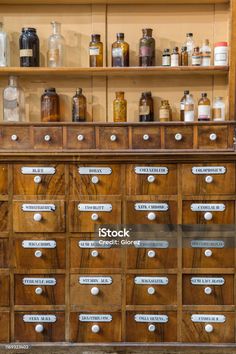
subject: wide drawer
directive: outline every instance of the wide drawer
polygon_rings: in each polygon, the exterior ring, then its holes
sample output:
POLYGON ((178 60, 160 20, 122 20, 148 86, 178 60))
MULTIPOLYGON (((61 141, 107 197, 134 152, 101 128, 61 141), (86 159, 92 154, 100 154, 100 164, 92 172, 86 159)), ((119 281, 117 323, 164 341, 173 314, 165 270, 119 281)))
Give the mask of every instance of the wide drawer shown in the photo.
POLYGON ((32 148, 32 143, 31 139, 30 128, 28 127, 22 127, 6 126, 0 128, 0 149, 15 150, 23 150, 32 148))
POLYGON ((62 150, 62 127, 34 127, 34 148, 37 149, 48 150, 46 149, 57 150, 62 150))
POLYGON ((1 343, 5 343, 9 342, 10 336, 10 313, 7 311, 0 311, 0 324, 1 328, 0 335, 0 341, 1 343))
POLYGON ((76 149, 80 150, 87 149, 94 149, 96 148, 95 137, 95 132, 94 127, 89 127, 78 126, 74 127, 67 127, 66 131, 67 131, 66 149, 76 149))
POLYGON ((99 138, 98 145, 98 149, 107 150, 119 150, 128 149, 129 146, 128 141, 128 128, 124 127, 98 127, 99 138))
POLYGON ((165 127, 165 148, 168 149, 192 149, 193 147, 193 127, 189 127, 185 126, 181 127, 182 126, 178 126, 176 127, 165 127))
POLYGON ((132 127, 132 149, 160 149, 161 147, 161 137, 160 128, 156 127, 149 127, 143 126, 141 127, 132 127))
POLYGON ((198 145, 199 149, 227 149, 228 145, 228 130, 227 126, 218 126, 212 125, 214 126, 199 126, 198 129, 198 145))
POLYGON ((0 194, 3 195, 4 195, 8 194, 8 166, 4 164, 1 164, 0 167, 0 194))

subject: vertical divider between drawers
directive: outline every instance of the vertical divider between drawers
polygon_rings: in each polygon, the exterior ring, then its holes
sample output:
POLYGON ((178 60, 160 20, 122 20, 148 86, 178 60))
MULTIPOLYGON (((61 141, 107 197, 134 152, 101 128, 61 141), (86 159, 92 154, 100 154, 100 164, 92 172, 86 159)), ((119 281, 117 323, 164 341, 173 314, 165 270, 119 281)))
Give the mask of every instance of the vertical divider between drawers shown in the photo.
POLYGON ((181 332, 182 324, 182 226, 181 228, 182 222, 182 165, 178 163, 177 168, 177 172, 178 176, 177 180, 178 186, 178 222, 177 231, 178 229, 177 236, 177 267, 178 271, 177 276, 177 341, 181 342, 182 340, 182 330, 181 332))
POLYGON ((8 213, 9 211, 8 219, 9 227, 8 225, 9 231, 8 237, 9 241, 9 252, 10 272, 10 282, 9 286, 10 292, 10 342, 13 342, 15 333, 14 332, 14 243, 13 222, 13 166, 12 164, 8 164, 8 209, 9 207, 8 213))
POLYGON ((69 210, 70 190, 69 179, 69 175, 70 163, 65 164, 65 194, 66 192, 65 199, 65 203, 66 225, 66 231, 65 235, 66 239, 66 263, 65 284, 65 341, 69 341, 70 331, 70 249, 69 244, 70 242, 69 225, 70 216, 68 210, 69 210))
MULTIPOLYGON (((121 330, 122 328, 121 335, 121 341, 125 342, 126 338, 126 269, 127 262, 126 259, 127 255, 126 248, 122 248, 124 249, 120 249, 121 255, 121 283, 122 281, 121 288, 121 297, 122 295, 121 302, 121 330)), ((122 224, 126 223, 126 189, 127 191, 126 184, 126 165, 122 163, 121 168, 121 177, 122 175, 121 182, 121 220, 122 224)))

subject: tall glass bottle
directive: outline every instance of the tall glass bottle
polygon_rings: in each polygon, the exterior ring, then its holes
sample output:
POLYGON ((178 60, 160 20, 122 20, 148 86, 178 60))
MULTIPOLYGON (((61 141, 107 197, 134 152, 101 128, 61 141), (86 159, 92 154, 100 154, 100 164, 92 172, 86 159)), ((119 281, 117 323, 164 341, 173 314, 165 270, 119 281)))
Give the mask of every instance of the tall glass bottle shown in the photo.
POLYGON ((201 96, 200 100, 198 102, 198 121, 210 121, 211 117, 211 103, 208 97, 207 98, 207 93, 202 93, 201 96))
POLYGON ((65 65, 65 40, 63 36, 61 34, 61 25, 59 22, 53 21, 51 22, 52 28, 52 33, 49 38, 48 42, 47 63, 48 67, 61 67, 65 65))
POLYGON ((4 23, 0 22, 0 67, 5 67, 10 65, 9 46, 9 39, 7 33, 3 31, 3 24, 4 23))
POLYGON ((186 35, 186 39, 185 46, 187 47, 188 57, 188 65, 192 65, 192 58, 193 50, 195 46, 193 38, 193 33, 187 33, 186 35))
POLYGON ((22 28, 22 33, 19 40, 20 54, 20 66, 23 67, 39 67, 40 65, 40 56, 39 43, 39 39, 35 28, 22 28))
POLYGON ((124 98, 124 92, 116 92, 116 97, 114 101, 113 102, 113 118, 114 122, 126 122, 127 118, 127 102, 124 98))
POLYGON ((141 97, 139 103, 139 121, 141 122, 145 122, 154 121, 154 113, 153 100, 151 92, 143 92, 141 95, 141 97))
POLYGON ((90 67, 103 67, 103 43, 102 43, 100 38, 101 38, 100 34, 92 34, 91 37, 91 41, 89 44, 89 55, 90 67))
POLYGON ((77 88, 76 90, 76 94, 73 96, 72 101, 72 121, 75 122, 82 122, 86 121, 87 105, 86 98, 82 93, 82 88, 77 88))
POLYGON ((194 100, 192 95, 191 94, 187 94, 186 97, 184 107, 184 121, 187 122, 193 122, 194 120, 194 100))
POLYGON ((56 92, 56 88, 48 88, 47 90, 46 88, 44 93, 41 97, 41 120, 44 122, 55 122, 60 121, 60 108, 59 97, 56 92))
POLYGON ((201 65, 204 66, 210 66, 211 64, 211 49, 209 43, 209 39, 205 39, 201 48, 200 47, 201 59, 201 65))
POLYGON ((155 64, 155 40, 152 36, 153 29, 149 28, 144 28, 146 29, 142 29, 143 36, 140 40, 139 45, 139 66, 154 66, 155 64))
POLYGON ((124 40, 124 33, 117 33, 117 40, 112 45, 112 67, 128 67, 129 65, 129 45, 124 40))
POLYGON ((180 105, 180 120, 183 121, 184 121, 184 120, 185 104, 187 96, 188 94, 189 96, 189 90, 185 90, 184 92, 184 96, 181 98, 180 105))
POLYGON ((24 94, 23 90, 19 87, 17 82, 17 78, 13 76, 9 76, 9 83, 7 87, 3 90, 3 120, 6 121, 13 121, 17 122, 22 121, 25 119, 25 109, 24 94))

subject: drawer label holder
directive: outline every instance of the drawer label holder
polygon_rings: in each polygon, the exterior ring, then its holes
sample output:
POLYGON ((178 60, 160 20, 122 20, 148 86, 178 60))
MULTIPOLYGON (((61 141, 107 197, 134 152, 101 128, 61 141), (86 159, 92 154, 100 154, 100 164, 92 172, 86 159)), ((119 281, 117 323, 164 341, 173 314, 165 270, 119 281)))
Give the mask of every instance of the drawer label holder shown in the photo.
POLYGON ((166 167, 159 167, 143 166, 139 166, 134 168, 136 174, 150 174, 163 175, 167 175, 168 173, 168 168, 166 167))
POLYGON ((22 247, 25 248, 42 248, 51 249, 56 248, 56 241, 52 240, 25 240, 23 241, 22 242, 22 247))
POLYGON ((220 240, 192 240, 191 243, 191 247, 194 248, 224 248, 225 246, 225 242, 220 240))
POLYGON ((169 243, 168 241, 164 241, 148 240, 138 240, 140 241, 134 244, 135 248, 150 248, 165 249, 169 247, 169 243))
POLYGON ((109 167, 79 167, 78 170, 79 174, 82 175, 110 175, 112 173, 112 169, 109 167))
POLYGON ((27 323, 36 323, 40 322, 45 323, 55 323, 57 319, 55 315, 24 315, 23 317, 23 321, 27 323))
POLYGON ((224 323, 226 321, 226 317, 224 315, 220 315, 202 314, 193 314, 191 317, 192 322, 206 323, 207 322, 220 323, 224 323))
POLYGON ((169 207, 167 203, 135 203, 134 208, 137 211, 151 211, 149 210, 156 211, 161 211, 163 212, 168 211, 169 207))
POLYGON ((199 166, 197 167, 192 167, 192 173, 196 175, 213 174, 225 174, 226 172, 226 168, 223 166, 199 166))
POLYGON ((198 212, 213 211, 219 212, 221 211, 225 211, 225 204, 207 204, 203 203, 197 204, 199 203, 195 203, 191 204, 191 210, 194 211, 198 212))
POLYGON ((112 320, 112 315, 108 314, 80 314, 79 317, 79 321, 84 322, 111 322, 112 320))
POLYGON ((56 173, 56 169, 53 167, 22 167, 21 169, 21 173, 27 175, 54 175, 56 173))
POLYGON ((225 281, 224 278, 216 277, 212 278, 208 277, 192 277, 191 280, 191 284, 194 285, 224 285, 225 281))
POLYGON ((156 323, 167 323, 168 321, 168 317, 167 315, 163 315, 147 314, 136 314, 134 317, 134 318, 136 322, 147 323, 151 323, 149 322, 156 323))
POLYGON ((22 211, 27 212, 53 212, 57 209, 56 208, 55 204, 22 204, 22 211))
POLYGON ((101 245, 99 241, 97 240, 80 240, 82 241, 78 241, 78 245, 80 248, 89 249, 100 248, 104 249, 111 248, 112 246, 111 244, 107 244, 101 245))
POLYGON ((56 279, 54 278, 23 278, 23 284, 26 285, 40 285, 51 286, 55 286, 56 284, 56 279))
POLYGON ((111 212, 112 210, 112 204, 87 204, 81 203, 79 204, 78 205, 78 209, 79 211, 90 212, 111 212))
POLYGON ((169 280, 168 279, 167 277, 141 277, 139 276, 134 278, 134 283, 138 285, 152 285, 150 284, 157 285, 168 285, 169 280))
POLYGON ((79 283, 85 285, 91 285, 95 284, 104 285, 108 285, 112 284, 112 277, 107 276, 101 277, 103 276, 85 276, 83 277, 79 277, 79 283))

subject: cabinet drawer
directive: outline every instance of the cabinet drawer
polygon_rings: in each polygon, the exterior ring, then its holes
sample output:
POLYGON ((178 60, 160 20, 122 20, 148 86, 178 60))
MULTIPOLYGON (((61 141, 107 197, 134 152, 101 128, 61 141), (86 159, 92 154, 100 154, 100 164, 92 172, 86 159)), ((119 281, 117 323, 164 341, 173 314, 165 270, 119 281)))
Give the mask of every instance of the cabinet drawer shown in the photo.
POLYGON ((228 130, 227 126, 216 126, 212 125, 214 126, 199 126, 198 129, 198 145, 199 149, 227 149, 228 145, 228 130))
POLYGON ((1 127, 0 132, 0 149, 19 150, 23 150, 32 148, 31 136, 29 127, 24 127, 4 126, 6 127, 1 127))
POLYGON ((29 274, 25 275, 15 275, 15 305, 61 305, 65 304, 65 275, 59 275, 47 274, 49 275, 41 274, 29 274))
POLYGON ((140 127, 133 127, 132 130, 132 149, 160 149, 161 147, 161 139, 160 128, 156 127, 149 127, 144 126, 140 127))
POLYGON ((74 274, 70 276, 70 299, 71 305, 76 305, 89 306, 93 305, 97 306, 116 305, 121 305, 121 279, 120 275, 90 275, 74 274))
POLYGON ((234 313, 228 312, 196 312, 190 311, 192 312, 184 312, 182 322, 182 338, 183 342, 195 342, 218 343, 228 343, 235 342, 235 317, 234 313))
POLYGON ((46 149, 61 150, 62 148, 62 128, 60 127, 35 127, 34 130, 34 148, 37 149, 42 149, 42 150, 46 149))
POLYGON ((98 240, 80 239, 70 239, 70 267, 73 268, 121 268, 121 250, 117 248, 113 248, 109 245, 105 246, 100 245, 98 240))
POLYGON ((3 164, 1 164, 0 167, 0 194, 3 195, 7 195, 8 193, 8 166, 3 164))
POLYGON ((35 233, 44 232, 64 232, 65 228, 64 201, 42 201, 38 200, 34 201, 31 200, 30 202, 26 201, 13 201, 13 226, 14 232, 31 232, 35 233))
POLYGON ((234 224, 235 216, 235 201, 205 201, 207 200, 199 201, 200 200, 195 201, 183 201, 183 224, 234 224))
POLYGON ((96 226, 100 224, 121 224, 121 201, 113 201, 113 202, 102 200, 104 201, 86 201, 76 201, 70 202, 70 232, 94 232, 96 226))
POLYGON ((104 343, 121 342, 121 314, 118 312, 110 312, 108 313, 103 311, 102 313, 96 312, 84 312, 80 313, 76 312, 72 312, 70 315, 70 341, 74 342, 97 343, 104 343))
POLYGON ((183 304, 186 305, 234 305, 234 275, 202 275, 193 275, 183 275, 183 304))
POLYGON ((8 231, 9 223, 8 204, 8 202, 2 201, 0 201, 0 221, 1 219, 0 226, 0 232, 6 232, 8 231))
POLYGON ((128 311, 126 314, 126 341, 129 342, 177 342, 177 316, 175 312, 167 311, 163 311, 159 312, 155 311, 144 311, 140 310, 139 312, 128 311))
POLYGON ((121 166, 117 165, 82 165, 78 166, 71 166, 70 173, 71 179, 70 184, 72 188, 71 194, 76 195, 117 195, 121 194, 121 166))
POLYGON ((1 288, 0 295, 0 306, 9 306, 10 288, 10 283, 9 285, 10 279, 9 274, 0 274, 0 290, 1 288))
POLYGON ((16 268, 22 268, 27 269, 30 263, 31 269, 64 269, 66 264, 65 259, 66 243, 64 239, 36 239, 38 238, 30 239, 14 239, 14 255, 15 259, 14 264, 16 268))
POLYGON ((176 126, 178 127, 165 127, 165 148, 168 149, 192 149, 193 147, 193 127, 184 126, 184 127, 179 126, 181 127, 176 126))
POLYGON ((1 311, 0 314, 0 324, 1 328, 0 335, 0 341, 1 343, 5 343, 9 342, 10 338, 10 313, 6 311, 1 311))
POLYGON ((228 163, 217 163, 215 164, 211 164, 203 165, 198 164, 192 165, 190 164, 182 165, 182 191, 184 195, 216 194, 235 194, 235 165, 228 163))
POLYGON ((0 237, 0 268, 8 268, 9 266, 9 243, 8 239, 1 239, 0 237))
POLYGON ((176 165, 149 165, 151 164, 142 165, 127 165, 127 180, 126 182, 128 194, 133 195, 170 195, 177 194, 177 169, 176 165))
POLYGON ((100 127, 98 128, 99 132, 99 139, 98 148, 104 150, 119 150, 128 149, 129 146, 128 141, 128 128, 124 127, 100 127))
POLYGON ((176 275, 146 275, 128 275, 126 279, 127 297, 127 304, 132 305, 175 305, 177 302, 177 280, 176 275))
POLYGON ((67 127, 67 137, 66 148, 69 149, 76 149, 80 150, 87 149, 94 149, 96 148, 95 139, 95 134, 94 127, 89 127, 78 126, 74 127, 67 127))
POLYGON ((18 164, 14 165, 13 176, 13 184, 14 194, 19 195, 61 195, 65 194, 65 169, 64 165, 26 165, 22 165, 18 164))
POLYGON ((43 312, 28 312, 15 312, 14 337, 14 341, 27 342, 61 342, 65 341, 65 316, 63 312, 49 312, 51 311, 43 312))

